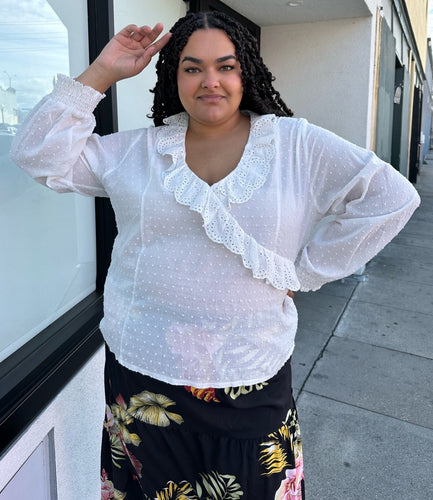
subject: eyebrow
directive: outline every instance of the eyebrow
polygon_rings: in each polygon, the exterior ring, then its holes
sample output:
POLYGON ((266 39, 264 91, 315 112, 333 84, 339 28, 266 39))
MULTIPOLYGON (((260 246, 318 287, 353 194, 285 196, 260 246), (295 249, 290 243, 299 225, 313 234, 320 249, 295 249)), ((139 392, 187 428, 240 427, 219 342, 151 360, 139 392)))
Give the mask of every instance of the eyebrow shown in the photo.
MULTIPOLYGON (((187 61, 194 62, 192 63, 198 64, 202 64, 203 60, 189 56, 185 56, 182 60, 181 62, 183 63, 187 61)), ((236 60, 235 56, 230 54, 216 59, 214 62, 219 63, 232 59, 236 60)))

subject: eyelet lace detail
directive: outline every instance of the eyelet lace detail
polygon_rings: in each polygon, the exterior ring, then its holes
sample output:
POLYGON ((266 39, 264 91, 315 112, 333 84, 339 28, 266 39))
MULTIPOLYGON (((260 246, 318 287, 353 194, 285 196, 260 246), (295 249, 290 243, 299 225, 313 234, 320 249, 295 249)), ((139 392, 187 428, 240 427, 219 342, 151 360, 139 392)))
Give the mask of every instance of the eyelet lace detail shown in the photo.
POLYGON ((250 137, 243 156, 238 166, 230 174, 214 185, 210 186, 190 170, 185 161, 185 136, 189 118, 185 112, 166 119, 167 126, 159 127, 157 139, 157 151, 163 155, 171 155, 173 164, 163 175, 164 188, 173 193, 177 202, 200 214, 204 222, 203 226, 207 235, 212 241, 223 245, 232 252, 241 256, 245 267, 252 270, 254 278, 263 279, 276 288, 282 290, 287 289, 298 290, 300 286, 293 262, 262 246, 242 229, 229 210, 230 203, 243 203, 249 200, 255 191, 265 184, 270 168, 270 163, 275 154, 274 138, 276 117, 272 115, 262 116, 251 114, 251 128, 250 137))

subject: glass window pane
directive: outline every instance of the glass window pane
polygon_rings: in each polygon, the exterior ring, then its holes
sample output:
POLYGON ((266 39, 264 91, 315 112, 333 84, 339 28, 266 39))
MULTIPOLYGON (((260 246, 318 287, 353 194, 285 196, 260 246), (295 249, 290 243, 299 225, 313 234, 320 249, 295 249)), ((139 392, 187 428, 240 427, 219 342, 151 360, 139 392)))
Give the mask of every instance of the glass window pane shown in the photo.
POLYGON ((2 0, 0 4, 0 238, 0 362, 95 289, 96 269, 94 200, 73 194, 58 194, 38 184, 11 162, 8 153, 13 136, 28 111, 46 94, 50 92, 57 73, 77 75, 87 65, 87 5, 85 0, 71 2, 38 0, 2 0))

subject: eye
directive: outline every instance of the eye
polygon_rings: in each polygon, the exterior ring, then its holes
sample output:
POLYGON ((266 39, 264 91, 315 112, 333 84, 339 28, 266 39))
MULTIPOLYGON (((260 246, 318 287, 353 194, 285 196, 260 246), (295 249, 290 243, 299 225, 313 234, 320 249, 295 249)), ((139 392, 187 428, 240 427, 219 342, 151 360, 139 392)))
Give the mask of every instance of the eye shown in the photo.
POLYGON ((221 67, 220 66, 220 71, 230 71, 234 69, 234 66, 230 65, 225 65, 221 67))
POLYGON ((200 71, 199 68, 195 67, 186 67, 185 69, 184 67, 184 72, 187 73, 198 73, 200 71))

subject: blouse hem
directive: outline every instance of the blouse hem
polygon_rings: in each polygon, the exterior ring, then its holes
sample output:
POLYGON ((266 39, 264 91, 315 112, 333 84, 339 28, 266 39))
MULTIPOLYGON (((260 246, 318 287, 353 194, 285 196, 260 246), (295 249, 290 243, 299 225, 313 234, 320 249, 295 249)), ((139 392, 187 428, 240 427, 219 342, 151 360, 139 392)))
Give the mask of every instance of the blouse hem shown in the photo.
POLYGON ((127 369, 171 385, 182 386, 190 386, 199 389, 211 388, 218 389, 222 389, 230 387, 236 387, 254 385, 262 383, 267 381, 271 378, 275 376, 284 365, 291 357, 293 353, 295 345, 293 344, 284 359, 268 374, 263 377, 248 379, 237 379, 233 381, 226 381, 222 382, 212 381, 201 382, 192 379, 176 378, 169 377, 162 374, 143 369, 130 362, 125 361, 123 357, 110 348, 119 363, 127 369))

